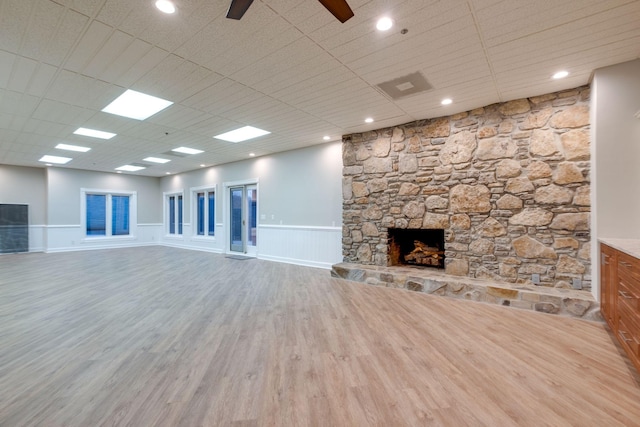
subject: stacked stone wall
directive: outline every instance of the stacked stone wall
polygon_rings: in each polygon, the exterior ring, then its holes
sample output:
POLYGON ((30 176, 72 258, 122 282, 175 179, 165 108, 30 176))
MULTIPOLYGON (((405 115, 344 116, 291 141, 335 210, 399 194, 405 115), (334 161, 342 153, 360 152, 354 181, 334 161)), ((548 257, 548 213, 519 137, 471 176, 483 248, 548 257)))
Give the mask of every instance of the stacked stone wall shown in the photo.
POLYGON ((388 266, 387 228, 445 228, 446 273, 516 283, 531 283, 532 275, 538 274, 543 286, 570 287, 574 279, 580 279, 583 288, 590 289, 590 168, 589 87, 581 88, 493 105, 443 118, 431 119, 365 133, 348 135, 343 138, 343 254, 345 262, 388 266))

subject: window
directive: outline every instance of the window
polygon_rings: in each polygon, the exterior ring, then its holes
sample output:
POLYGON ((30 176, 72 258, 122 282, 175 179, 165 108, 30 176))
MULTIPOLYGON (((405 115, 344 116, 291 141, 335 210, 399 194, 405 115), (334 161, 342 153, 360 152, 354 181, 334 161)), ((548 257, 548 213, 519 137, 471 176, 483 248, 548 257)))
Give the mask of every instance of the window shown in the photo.
POLYGON ((86 236, 106 236, 106 195, 90 194, 86 194, 86 236))
POLYGON ((111 199, 112 201, 112 235, 129 235, 129 197, 127 196, 113 195, 111 199))
POLYGON ((180 193, 165 193, 166 205, 166 212, 165 216, 167 225, 167 232, 169 235, 180 236, 183 234, 183 195, 181 191, 180 193))
POLYGON ((194 232, 195 236, 210 237, 215 237, 215 187, 208 186, 206 187, 197 187, 191 189, 193 197, 193 206, 195 206, 193 221, 196 225, 194 232))
POLYGON ((103 190, 81 189, 81 216, 86 236, 91 238, 98 237, 129 236, 133 235, 132 229, 134 228, 136 219, 136 192, 124 192, 108 190, 103 190))

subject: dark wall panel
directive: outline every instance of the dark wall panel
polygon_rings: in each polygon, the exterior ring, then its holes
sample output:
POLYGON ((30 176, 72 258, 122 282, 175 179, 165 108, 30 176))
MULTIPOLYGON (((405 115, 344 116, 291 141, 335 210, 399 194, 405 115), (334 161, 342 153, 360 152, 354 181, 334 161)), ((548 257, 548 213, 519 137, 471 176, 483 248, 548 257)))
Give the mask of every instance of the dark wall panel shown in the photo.
POLYGON ((28 252, 29 248, 28 225, 28 205, 6 204, 0 204, 0 253, 28 252))

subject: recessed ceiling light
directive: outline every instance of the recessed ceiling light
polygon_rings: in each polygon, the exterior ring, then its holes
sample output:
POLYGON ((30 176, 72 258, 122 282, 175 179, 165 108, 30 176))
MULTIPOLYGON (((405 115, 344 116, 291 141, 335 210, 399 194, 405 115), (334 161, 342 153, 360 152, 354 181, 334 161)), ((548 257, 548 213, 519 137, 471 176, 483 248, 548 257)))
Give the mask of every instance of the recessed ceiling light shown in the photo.
POLYGON ((173 102, 132 90, 127 90, 102 110, 104 112, 138 120, 144 120, 173 104, 173 102))
POLYGON ((64 150, 80 152, 87 152, 91 150, 91 148, 87 147, 77 146, 75 145, 63 144, 62 143, 55 146, 56 149, 60 149, 64 150))
POLYGON ((46 163, 46 166, 50 166, 49 167, 53 165, 50 163, 46 163))
POLYGON ((376 24, 376 28, 380 31, 386 31, 393 27, 393 21, 391 18, 387 17, 383 17, 378 20, 376 24))
POLYGON ((372 118, 366 118, 365 121, 365 123, 371 123, 375 120, 372 118))
POLYGON ((162 158, 154 157, 146 157, 148 158, 144 158, 143 161, 162 164, 170 162, 172 160, 162 158))
POLYGON ((255 157, 255 153, 249 153, 250 158, 251 157, 255 157))
POLYGON ((200 167, 206 167, 206 165, 204 164, 200 164, 200 167))
POLYGON ((448 98, 446 98, 441 101, 442 106, 443 105, 450 105, 452 103, 452 99, 448 98))
POLYGON ((63 157, 48 155, 44 155, 38 160, 41 162, 49 163, 54 164, 65 164, 72 160, 72 158, 63 157))
POLYGON ((196 154, 202 153, 204 151, 200 150, 186 147, 180 147, 170 150, 178 153, 191 154, 191 155, 196 154))
POLYGON ((241 128, 215 136, 214 138, 227 141, 235 143, 240 142, 261 136, 269 134, 271 132, 250 126, 246 126, 241 128))
POLYGON ((118 174, 122 174, 122 171, 117 171, 118 174))
POLYGON ((172 14, 176 11, 175 6, 171 1, 167 0, 158 0, 155 2, 155 6, 162 12, 168 14, 172 14))
POLYGON ((171 175, 171 172, 165 172, 166 175, 171 175))
POLYGON ((124 165, 122 166, 117 168, 114 170, 121 171, 134 172, 145 169, 145 167, 140 166, 128 165, 124 165))
POLYGON ((330 140, 330 136, 326 135, 328 136, 324 136, 323 139, 323 140, 327 141, 330 140))
POLYGON ((107 140, 112 138, 118 134, 108 132, 91 129, 81 127, 72 133, 79 135, 97 138, 103 139, 107 140))
POLYGON ((552 77, 554 79, 561 79, 567 77, 569 74, 569 72, 564 70, 563 71, 559 71, 555 73, 552 77))

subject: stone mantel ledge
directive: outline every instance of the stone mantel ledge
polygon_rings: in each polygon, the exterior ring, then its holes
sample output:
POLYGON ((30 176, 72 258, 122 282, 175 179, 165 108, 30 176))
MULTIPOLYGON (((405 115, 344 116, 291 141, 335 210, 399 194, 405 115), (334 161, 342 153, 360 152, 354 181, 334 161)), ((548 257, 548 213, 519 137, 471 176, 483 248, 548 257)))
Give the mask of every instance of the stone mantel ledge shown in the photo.
POLYGON ((640 239, 631 239, 609 238, 598 238, 599 242, 603 243, 613 248, 623 252, 633 257, 640 259, 640 239))
POLYGON ((453 276, 438 270, 407 266, 384 267, 380 266, 349 263, 339 263, 332 266, 331 276, 372 285, 403 289, 435 295, 482 302, 551 314, 555 314, 587 320, 602 322, 599 305, 589 291, 496 282, 461 276, 453 276))

